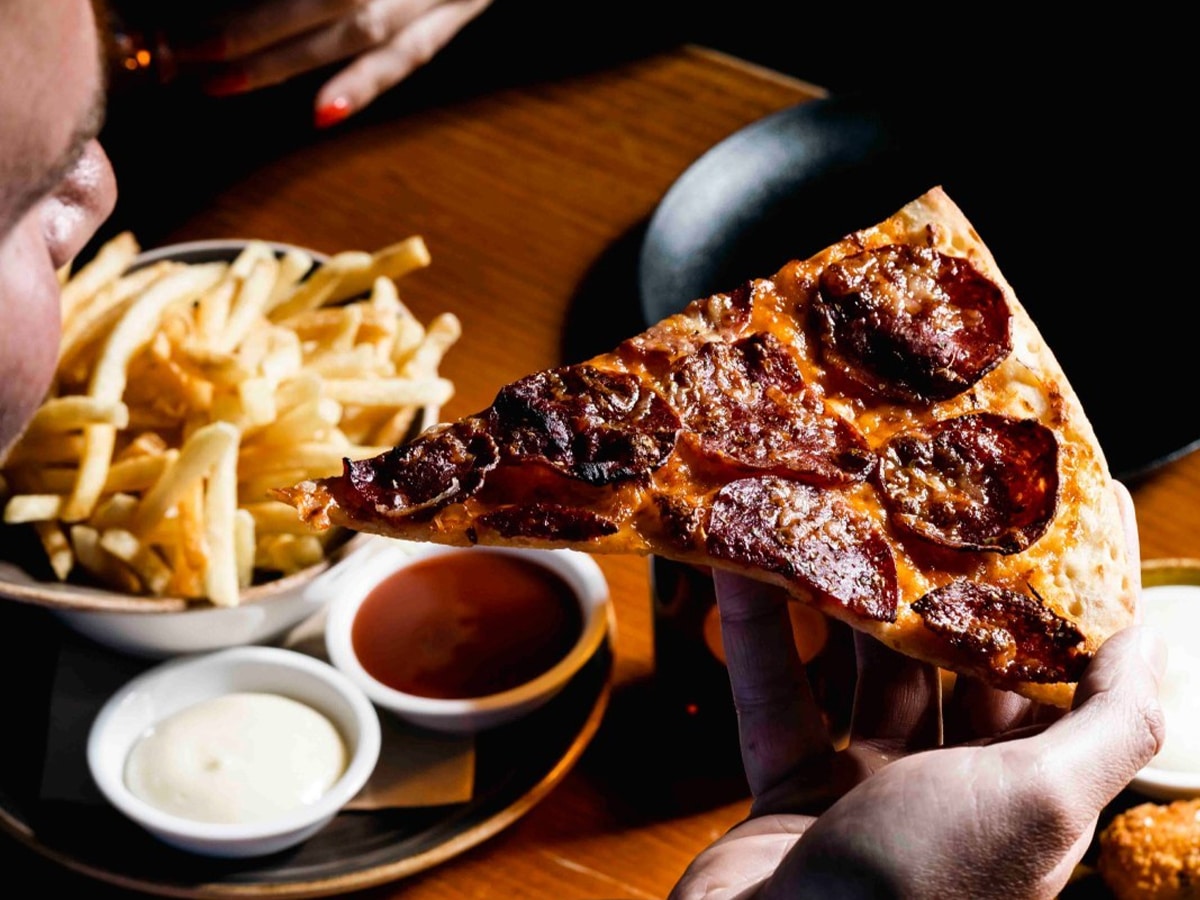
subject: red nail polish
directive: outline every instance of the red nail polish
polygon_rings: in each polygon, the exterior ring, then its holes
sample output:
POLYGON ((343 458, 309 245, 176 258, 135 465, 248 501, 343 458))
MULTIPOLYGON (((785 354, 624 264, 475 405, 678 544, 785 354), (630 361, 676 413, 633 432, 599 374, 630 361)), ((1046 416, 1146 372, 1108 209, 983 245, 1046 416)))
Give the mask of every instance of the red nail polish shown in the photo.
POLYGON ((208 79, 204 83, 205 92, 214 96, 223 96, 245 92, 249 86, 249 76, 243 72, 230 72, 218 75, 208 79))
POLYGON ((314 123, 317 128, 328 128, 346 119, 351 113, 350 102, 345 98, 340 97, 317 108, 314 119, 314 123))

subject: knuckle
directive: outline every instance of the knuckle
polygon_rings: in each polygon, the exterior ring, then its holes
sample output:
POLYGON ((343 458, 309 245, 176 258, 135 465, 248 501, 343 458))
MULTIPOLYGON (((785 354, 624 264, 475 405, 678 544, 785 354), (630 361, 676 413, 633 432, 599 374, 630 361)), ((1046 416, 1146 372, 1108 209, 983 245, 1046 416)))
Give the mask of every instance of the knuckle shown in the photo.
POLYGON ((1162 749, 1166 731, 1165 713, 1158 698, 1144 700, 1137 708, 1138 716, 1143 727, 1138 732, 1138 739, 1144 743, 1142 751, 1147 762, 1162 749))
POLYGON ((406 44, 406 49, 410 60, 414 67, 423 65, 431 61, 437 53, 441 46, 434 35, 427 29, 415 29, 406 44))
POLYGON ((391 35, 390 23, 381 6, 377 3, 364 3, 357 8, 351 20, 350 30, 353 36, 365 46, 377 46, 386 42, 391 35))

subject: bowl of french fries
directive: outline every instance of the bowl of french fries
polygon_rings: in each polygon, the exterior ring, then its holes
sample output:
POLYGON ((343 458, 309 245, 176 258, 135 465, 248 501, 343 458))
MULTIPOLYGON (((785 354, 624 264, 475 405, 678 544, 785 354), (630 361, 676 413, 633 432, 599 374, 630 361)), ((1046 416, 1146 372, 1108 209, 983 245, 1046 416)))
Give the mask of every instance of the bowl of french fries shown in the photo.
POLYGON ((55 381, 25 433, 0 463, 4 538, 0 545, 0 597, 50 607, 68 626, 123 651, 154 658, 273 640, 326 603, 321 575, 351 560, 362 539, 343 530, 314 531, 270 490, 341 471, 344 460, 367 458, 406 441, 436 421, 454 386, 437 370, 461 330, 451 312, 421 322, 400 299, 398 282, 431 261, 423 239, 414 236, 372 252, 352 250, 327 255, 296 246, 260 240, 215 240, 172 245, 145 252, 129 232, 107 241, 85 265, 61 273, 62 335, 55 381))

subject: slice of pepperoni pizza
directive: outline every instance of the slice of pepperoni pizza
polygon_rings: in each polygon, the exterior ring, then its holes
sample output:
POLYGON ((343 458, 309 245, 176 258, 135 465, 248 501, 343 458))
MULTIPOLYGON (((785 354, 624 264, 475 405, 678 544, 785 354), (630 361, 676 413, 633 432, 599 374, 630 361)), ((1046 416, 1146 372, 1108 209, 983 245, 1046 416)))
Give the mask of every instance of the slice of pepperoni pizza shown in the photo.
POLYGON ((1046 702, 1067 706, 1082 669, 1105 637, 1132 621, 1135 587, 1107 465, 1090 424, 1056 360, 968 220, 940 188, 934 188, 878 225, 853 233, 807 260, 790 262, 774 275, 695 302, 609 352, 584 362, 536 373, 501 388, 490 408, 428 432, 374 459, 345 463, 343 475, 299 484, 278 493, 311 523, 455 545, 489 544, 648 554, 734 570, 781 585, 796 597, 908 654, 1046 702))

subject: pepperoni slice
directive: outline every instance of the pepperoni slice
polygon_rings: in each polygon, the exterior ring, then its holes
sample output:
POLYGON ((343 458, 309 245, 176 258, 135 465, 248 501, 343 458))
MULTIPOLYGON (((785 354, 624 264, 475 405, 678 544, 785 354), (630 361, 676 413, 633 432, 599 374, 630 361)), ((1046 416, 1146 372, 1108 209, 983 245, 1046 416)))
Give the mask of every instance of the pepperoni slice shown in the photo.
POLYGON ((433 512, 455 502, 460 502, 475 493, 483 483, 486 473, 497 465, 499 456, 497 447, 479 419, 469 418, 459 422, 441 427, 406 444, 398 446, 372 459, 359 461, 346 460, 344 464, 345 479, 341 480, 351 488, 352 496, 337 498, 346 505, 367 504, 382 513, 407 516, 433 512))
POLYGON ((633 374, 601 371, 586 364, 536 373, 502 388, 488 414, 503 457, 521 461, 536 458, 563 474, 597 486, 635 478, 663 465, 674 448, 680 427, 679 419, 664 399, 633 374))
POLYGON ((922 618, 926 626, 941 636, 954 648, 977 659, 981 669, 1005 680, 1047 683, 1078 681, 1091 656, 1083 649, 1083 636, 1076 627, 1047 608, 1037 598, 994 585, 958 580, 924 595, 911 606, 922 618))
POLYGON ((884 396, 923 403, 950 398, 968 389, 1011 353, 1011 313, 1000 287, 977 270, 968 260, 945 255, 932 248, 889 245, 848 257, 827 267, 821 274, 813 309, 821 332, 823 357, 829 365, 884 396))
POLYGON ((618 527, 616 523, 587 509, 550 503, 535 503, 524 505, 505 507, 483 515, 479 517, 479 525, 494 530, 504 538, 522 537, 536 539, 573 542, 584 541, 616 533, 618 527))
POLYGON ((1055 513, 1058 498, 1057 441, 1052 431, 1034 420, 1012 418, 986 412, 946 419, 893 436, 882 450, 879 473, 892 523, 935 543, 956 549, 1017 553, 1032 545, 1046 530, 1055 513))
POLYGON ((709 514, 706 545, 711 556, 776 572, 863 617, 889 622, 895 620, 898 588, 895 562, 888 544, 867 518, 848 505, 839 495, 825 489, 771 476, 733 481, 718 491, 709 514))
POLYGON ((823 485, 845 484, 864 479, 874 465, 874 456, 865 439, 851 423, 826 411, 821 400, 807 389, 798 366, 780 342, 770 334, 757 333, 736 342, 708 342, 676 362, 670 374, 669 399, 684 424, 686 437, 705 456, 748 468, 823 485))

